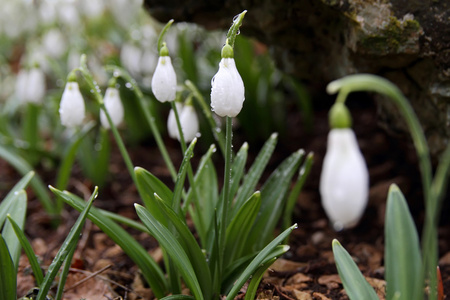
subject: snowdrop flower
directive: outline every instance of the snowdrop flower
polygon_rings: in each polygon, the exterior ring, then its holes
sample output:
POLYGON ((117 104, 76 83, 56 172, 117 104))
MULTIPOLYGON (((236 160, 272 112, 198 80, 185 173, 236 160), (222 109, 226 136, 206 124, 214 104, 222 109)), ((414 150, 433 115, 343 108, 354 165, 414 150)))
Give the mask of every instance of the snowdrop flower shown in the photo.
POLYGON ((66 85, 61 99, 59 111, 62 125, 71 128, 81 125, 85 117, 85 106, 83 98, 79 89, 78 83, 71 78, 70 74, 68 81, 66 85))
MULTIPOLYGON (((180 123, 183 133, 184 138, 186 142, 190 142, 195 138, 199 131, 199 123, 197 115, 194 108, 192 104, 188 102, 184 107, 181 103, 176 102, 175 104, 178 112, 179 112, 180 123)), ((168 121, 167 123, 169 135, 172 138, 180 140, 179 132, 176 121, 175 114, 172 109, 169 113, 168 121)))
POLYGON ((211 84, 212 85, 211 92, 211 108, 216 114, 222 117, 226 116, 231 117, 237 116, 241 110, 245 99, 245 91, 243 82, 235 64, 233 50, 230 45, 226 44, 222 49, 222 58, 219 65, 219 69, 213 78, 211 84))
POLYGON ((24 103, 31 103, 38 104, 42 103, 43 99, 45 95, 45 75, 41 69, 37 68, 33 68, 29 70, 22 69, 17 76, 15 90, 16 88, 16 94, 20 101, 24 103))
POLYGON ((330 116, 332 128, 328 136, 327 151, 324 159, 320 181, 320 190, 322 205, 334 228, 337 231, 355 226, 360 219, 365 209, 368 200, 369 178, 367 166, 359 149, 355 134, 352 129, 348 127, 350 123, 348 111, 342 103, 337 103, 330 112, 330 116), (338 111, 345 118, 338 118, 334 121, 332 115, 338 111))
MULTIPOLYGON (((104 101, 105 107, 109 114, 111 118, 113 123, 116 127, 123 121, 124 115, 124 110, 123 105, 121 101, 119 91, 114 87, 108 87, 105 93, 104 101)), ((102 109, 100 112, 100 117, 101 123, 104 128, 109 129, 110 125, 105 113, 102 109)))
POLYGON ((159 57, 155 72, 154 72, 151 85, 152 86, 152 90, 157 100, 161 102, 174 101, 176 96, 176 84, 177 86, 175 70, 172 65, 171 59, 169 55, 167 47, 164 43, 160 51, 160 57, 159 57))

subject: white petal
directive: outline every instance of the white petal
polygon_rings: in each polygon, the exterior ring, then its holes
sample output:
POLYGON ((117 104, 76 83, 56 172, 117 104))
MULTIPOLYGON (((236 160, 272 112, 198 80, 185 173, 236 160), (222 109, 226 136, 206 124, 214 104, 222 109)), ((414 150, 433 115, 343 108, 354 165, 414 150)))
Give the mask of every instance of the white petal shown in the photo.
POLYGON ((241 111, 245 97, 245 91, 242 79, 237 69, 233 58, 222 58, 222 59, 219 65, 219 69, 212 81, 211 98, 211 109, 218 115, 224 117, 224 116, 235 117, 241 111))
POLYGON ((320 181, 320 191, 323 207, 326 213, 336 230, 353 227, 358 223, 367 205, 368 197, 369 179, 367 166, 359 149, 354 132, 350 129, 332 129, 328 136, 328 140, 327 151, 324 159, 320 181))
POLYGON ((24 69, 21 69, 18 74, 16 78, 15 89, 15 93, 19 101, 24 102, 26 102, 25 97, 26 99, 26 93, 28 78, 28 71, 24 69))
MULTIPOLYGON (((124 115, 124 110, 123 105, 120 98, 119 92, 116 88, 108 87, 105 93, 104 101, 105 107, 108 112, 109 113, 113 123, 116 127, 123 121, 124 115)), ((110 125, 107 119, 106 115, 102 109, 100 112, 100 117, 101 123, 104 128, 109 129, 110 125)))
POLYGON ((85 106, 83 98, 80 92, 79 87, 77 82, 68 82, 66 85, 61 99, 59 111, 62 124, 67 127, 75 127, 81 125, 85 117, 85 106))
POLYGON ((197 115, 193 106, 191 105, 186 105, 183 109, 180 116, 180 121, 183 132, 184 138, 186 142, 190 142, 191 141, 195 138, 199 131, 199 123, 197 115))
POLYGON ((34 69, 29 70, 28 75, 27 89, 26 96, 25 98, 26 102, 34 103, 39 104, 37 103, 42 103, 45 93, 45 76, 41 69, 36 68, 32 68, 34 69))
POLYGON ((158 63, 152 79, 152 90, 157 100, 161 102, 171 101, 175 100, 176 94, 176 75, 169 56, 159 56, 158 63))
MULTIPOLYGON (((168 133, 171 138, 175 139, 179 139, 179 134, 176 119, 174 111, 171 109, 169 113, 167 123, 168 133)), ((180 113, 181 112, 183 108, 183 104, 179 102, 177 102, 175 103, 178 113, 180 113)))

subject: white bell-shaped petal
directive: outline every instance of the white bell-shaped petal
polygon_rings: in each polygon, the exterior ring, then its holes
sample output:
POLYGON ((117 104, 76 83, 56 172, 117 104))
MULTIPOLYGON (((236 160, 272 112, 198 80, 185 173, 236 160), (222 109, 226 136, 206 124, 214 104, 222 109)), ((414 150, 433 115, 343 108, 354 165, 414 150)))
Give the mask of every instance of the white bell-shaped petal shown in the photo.
MULTIPOLYGON (((174 139, 179 139, 179 133, 176 120, 175 113, 173 109, 171 109, 168 116, 167 123, 167 127, 169 136, 174 139)), ((183 105, 181 102, 175 102, 176 108, 179 113, 181 112, 184 106, 183 105)))
MULTIPOLYGON (((183 133, 184 138, 187 143, 193 140, 199 132, 199 121, 195 110, 192 105, 188 105, 184 106, 180 103, 177 102, 176 105, 179 113, 180 123, 183 133)), ((180 141, 180 137, 179 132, 176 121, 175 114, 172 109, 169 114, 167 125, 169 134, 170 137, 176 139, 180 141)))
POLYGON ((26 92, 28 84, 28 71, 25 69, 21 69, 17 75, 15 85, 15 94, 20 102, 26 102, 26 92))
POLYGON ((237 69, 233 58, 222 58, 219 65, 219 70, 213 78, 211 84, 212 84, 211 95, 211 108, 216 114, 222 117, 226 116, 231 117, 237 116, 241 110, 245 99, 245 91, 242 79, 237 69))
POLYGON ((43 99, 45 95, 45 76, 42 70, 38 68, 33 68, 28 71, 27 86, 24 100, 28 103, 33 103, 37 104, 42 103, 43 99))
POLYGON ((327 151, 324 159, 320 181, 320 190, 322 205, 334 228, 337 231, 355 226, 361 218, 367 204, 368 199, 369 179, 368 170, 364 159, 359 149, 355 135, 352 129, 348 128, 342 129, 332 129, 329 133, 328 138, 327 151))
POLYGON ((168 56, 160 56, 158 60, 157 66, 152 79, 152 90, 155 96, 158 101, 163 102, 171 101, 175 100, 176 94, 176 84, 177 86, 175 70, 172 65, 171 58, 168 56))
POLYGON ((77 82, 67 82, 66 86, 61 99, 59 111, 62 124, 67 127, 75 127, 81 125, 85 117, 85 104, 82 96, 77 82))
MULTIPOLYGON (((124 110, 123 105, 121 101, 119 91, 113 87, 108 87, 105 93, 104 101, 105 107, 109 114, 111 118, 113 123, 116 127, 123 121, 124 115, 124 110)), ((101 123, 104 128, 109 129, 110 125, 107 119, 105 112, 102 110, 100 110, 100 117, 101 123)))

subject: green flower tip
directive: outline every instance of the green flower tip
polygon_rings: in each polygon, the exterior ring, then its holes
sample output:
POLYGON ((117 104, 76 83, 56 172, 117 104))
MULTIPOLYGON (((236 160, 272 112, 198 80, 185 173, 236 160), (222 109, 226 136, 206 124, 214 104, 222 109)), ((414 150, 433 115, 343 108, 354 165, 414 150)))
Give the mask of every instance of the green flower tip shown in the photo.
POLYGON ((68 75, 67 78, 67 82, 75 82, 77 81, 77 77, 75 71, 71 71, 68 75))
POLYGON ((232 47, 228 44, 228 40, 227 39, 226 45, 222 48, 221 55, 222 58, 234 58, 234 52, 232 47))
POLYGON ((343 128, 350 128, 352 123, 352 119, 349 111, 345 104, 341 103, 335 103, 330 110, 329 114, 329 118, 330 126, 332 129, 343 128))
POLYGON ((109 80, 108 85, 108 87, 115 88, 117 87, 117 79, 114 77, 113 77, 109 80))
POLYGON ((162 45, 161 50, 160 48, 159 55, 162 56, 169 56, 169 51, 167 47, 165 41, 162 45))

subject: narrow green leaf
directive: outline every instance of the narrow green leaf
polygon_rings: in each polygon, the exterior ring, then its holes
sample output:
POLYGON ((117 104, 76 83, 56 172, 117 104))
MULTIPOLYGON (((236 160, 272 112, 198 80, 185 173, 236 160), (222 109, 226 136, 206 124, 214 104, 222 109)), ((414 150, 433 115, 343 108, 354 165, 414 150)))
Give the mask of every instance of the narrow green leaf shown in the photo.
POLYGON ((194 300, 196 299, 192 296, 187 295, 183 295, 179 294, 181 295, 171 295, 163 298, 160 300, 194 300))
MULTIPOLYGON (((21 245, 18 238, 15 233, 13 228, 10 222, 8 220, 3 228, 2 235, 7 245, 12 259, 17 271, 20 257, 21 249, 21 245)), ((27 196, 24 190, 15 193, 15 200, 11 204, 9 208, 8 213, 17 223, 22 230, 24 228, 26 211, 27 205, 27 196)))
POLYGON ((239 185, 244 174, 245 165, 247 161, 248 151, 248 144, 245 142, 241 147, 240 149, 233 160, 232 169, 230 188, 229 192, 231 201, 233 199, 234 199, 235 196, 239 187, 239 185))
POLYGON ((254 191, 266 166, 270 159, 275 148, 277 141, 278 134, 273 133, 263 146, 253 164, 248 172, 245 176, 242 184, 238 191, 235 202, 232 209, 231 217, 235 215, 243 204, 251 195, 254 191))
POLYGON ((187 149, 184 154, 183 160, 180 167, 177 177, 173 194, 172 204, 172 208, 179 213, 180 209, 181 197, 184 186, 186 174, 188 167, 190 163, 190 159, 192 158, 195 145, 196 145, 197 140, 195 137, 193 141, 192 141, 187 149))
POLYGON ((64 260, 64 265, 62 270, 60 273, 57 291, 55 298, 57 300, 61 300, 64 292, 64 289, 71 264, 74 254, 76 250, 77 246, 75 243, 71 249, 70 249, 68 254, 64 260))
MULTIPOLYGON (((151 287, 153 292, 157 298, 162 298, 167 290, 167 282, 161 269, 142 246, 128 233, 124 229, 114 222, 100 210, 94 207, 92 207, 89 212, 88 218, 113 240, 116 244, 120 246, 125 253, 133 260, 140 269, 144 277, 151 287)), ((63 199, 66 203, 79 211, 82 211, 86 205, 84 201, 78 197, 67 192, 62 192, 51 187, 52 191, 63 199)))
POLYGON ((348 296, 352 300, 359 300, 363 299, 370 300, 379 300, 374 290, 366 280, 349 254, 341 245, 335 238, 332 244, 333 252, 338 272, 345 290, 348 296))
POLYGON ((277 258, 273 258, 259 268, 252 277, 252 278, 247 288, 246 294, 244 300, 254 300, 256 295, 257 290, 260 282, 261 281, 266 270, 275 262, 277 258))
POLYGON ((211 287, 211 274, 205 257, 195 238, 186 224, 184 220, 181 219, 179 215, 162 200, 160 200, 159 204, 169 220, 170 220, 177 232, 175 235, 178 241, 186 253, 192 265, 201 287, 205 298, 209 298, 212 294, 211 287))
POLYGON ((172 233, 152 216, 150 212, 141 205, 135 204, 135 206, 138 216, 147 227, 155 238, 169 255, 178 268, 181 275, 196 299, 203 300, 203 294, 194 270, 188 256, 172 233))
POLYGON ((17 193, 20 191, 25 189, 35 174, 34 171, 31 171, 25 175, 10 191, 3 200, 0 204, 0 228, 2 228, 7 215, 9 213, 9 209, 12 204, 17 198, 17 193))
POLYGON ((400 295, 399 299, 413 299, 417 290, 414 287, 420 286, 421 270, 422 265, 419 240, 415 225, 410 213, 405 199, 398 186, 393 184, 389 189, 386 212, 385 237, 386 241, 385 248, 385 277, 387 284, 387 290, 386 299, 392 299, 396 294, 400 295))
MULTIPOLYGON (((25 176, 29 174, 32 170, 32 168, 23 158, 19 156, 11 150, 1 145, 0 146, 0 157, 6 161, 12 166, 20 173, 25 176)), ((48 213, 52 215, 55 213, 55 207, 47 192, 47 190, 44 184, 39 176, 36 175, 32 178, 30 183, 43 206, 48 213)))
MULTIPOLYGON (((134 171, 136 175, 138 191, 146 207, 151 210, 154 205, 154 194, 157 194, 162 199, 169 205, 172 205, 173 193, 165 184, 150 172, 140 167, 135 167, 134 171)), ((151 211, 156 216, 160 215, 158 213, 151 211)))
POLYGON ((231 221, 227 229, 226 234, 226 239, 224 257, 224 266, 226 267, 229 263, 233 263, 234 259, 239 258, 241 255, 242 251, 251 229, 254 222, 259 212, 260 207, 261 203, 261 197, 260 192, 255 192, 244 204, 236 215, 231 221))
POLYGON ((38 261, 36 256, 29 242, 20 226, 9 216, 8 215, 8 219, 12 226, 21 244, 21 245, 25 252, 30 263, 36 282, 39 287, 42 283, 44 277, 38 261))
POLYGON ((95 198, 97 197, 98 191, 98 187, 95 188, 86 206, 71 229, 63 244, 50 265, 41 286, 36 300, 45 300, 45 299, 54 279, 57 275, 61 266, 70 252, 72 248, 74 248, 78 242, 81 232, 83 226, 86 218, 95 198))
POLYGON ((9 300, 17 300, 16 288, 17 290, 17 279, 14 264, 9 253, 8 248, 1 234, 0 235, 0 299, 9 300))
POLYGON ((261 205, 260 212, 253 226, 246 244, 246 249, 258 250, 261 249, 272 239, 274 230, 285 208, 285 204, 287 199, 287 193, 291 183, 292 178, 296 171, 304 154, 304 150, 299 150, 287 158, 274 170, 261 189, 261 205))
POLYGON ((265 247, 257 255, 246 268, 235 282, 231 290, 227 295, 226 300, 232 300, 237 294, 241 288, 250 277, 257 271, 260 266, 278 256, 289 250, 289 246, 285 246, 279 245, 296 227, 297 229, 297 224, 294 225, 285 230, 265 247), (273 251, 277 249, 277 246, 279 251, 273 251))

